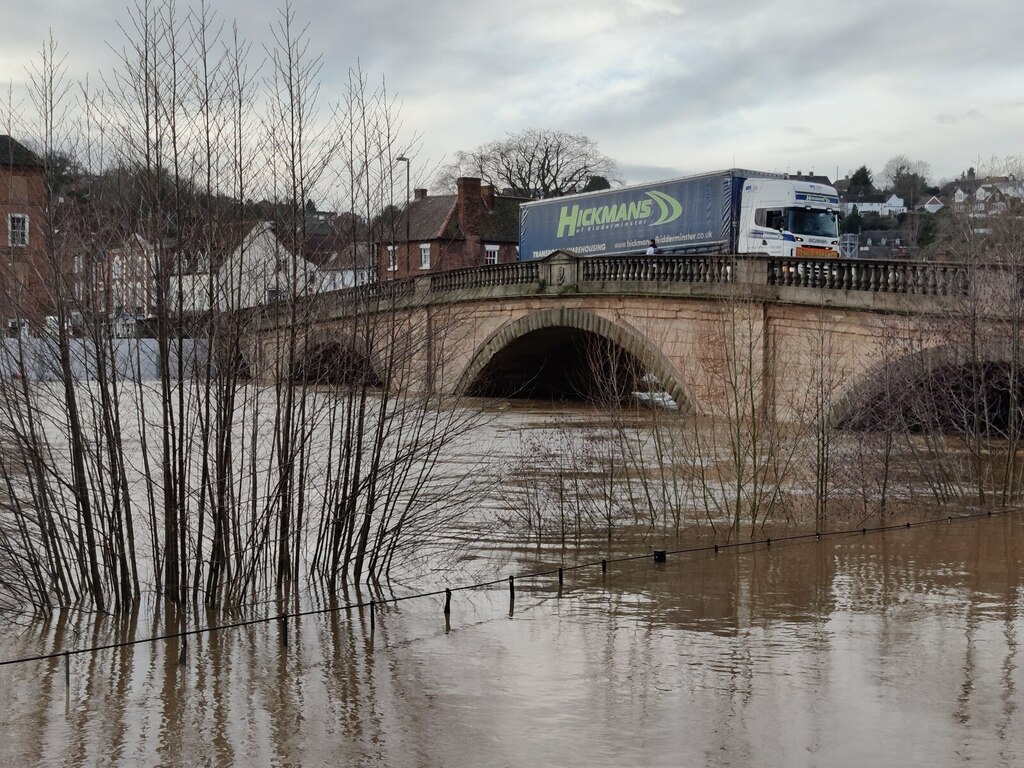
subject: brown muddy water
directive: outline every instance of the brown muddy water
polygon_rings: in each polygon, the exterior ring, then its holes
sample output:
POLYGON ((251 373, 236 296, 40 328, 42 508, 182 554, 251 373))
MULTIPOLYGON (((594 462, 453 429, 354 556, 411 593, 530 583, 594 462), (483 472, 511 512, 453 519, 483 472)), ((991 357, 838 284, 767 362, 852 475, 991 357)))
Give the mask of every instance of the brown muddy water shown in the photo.
MULTIPOLYGON (((439 595, 379 607, 372 632, 366 611, 309 615, 290 623, 287 647, 279 623, 246 626, 192 638, 182 665, 176 641, 149 643, 71 658, 68 687, 62 660, 2 666, 1 765, 686 766, 1012 766, 1024 764, 1024 569, 1024 515, 1010 513, 878 534, 850 535, 729 552, 670 556, 664 565, 647 559, 567 572, 561 592, 554 577, 518 580, 513 612, 506 584, 455 594, 447 623, 439 595)), ((7 627, 0 650, 4 659, 166 631, 166 627, 137 618, 80 627, 56 622, 7 627)), ((528 555, 519 552, 507 565, 511 573, 529 569, 528 555)))

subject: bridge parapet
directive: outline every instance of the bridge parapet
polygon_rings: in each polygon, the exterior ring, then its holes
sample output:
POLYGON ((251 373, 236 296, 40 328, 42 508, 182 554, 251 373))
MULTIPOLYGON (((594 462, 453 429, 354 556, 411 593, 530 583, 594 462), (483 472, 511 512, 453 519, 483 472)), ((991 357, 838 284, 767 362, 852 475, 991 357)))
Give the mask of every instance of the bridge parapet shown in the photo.
MULTIPOLYGON (((706 298, 746 297, 757 301, 904 312, 908 300, 920 311, 956 311, 966 296, 996 314, 1016 299, 1019 280, 1010 264, 963 265, 954 263, 800 258, 772 258, 760 255, 693 255, 675 254, 581 257, 562 251, 541 260, 500 264, 380 282, 302 299, 324 318, 364 311, 386 311, 423 305, 511 299, 524 296, 635 295, 706 298)), ((266 310, 265 325, 271 327, 286 322, 289 315, 277 306, 266 310)))
POLYGON ((967 268, 963 265, 925 262, 816 259, 790 259, 770 258, 765 261, 767 272, 767 285, 774 286, 824 289, 831 290, 908 294, 939 297, 965 296, 969 285, 967 268))
POLYGON ((734 258, 727 256, 671 255, 651 256, 603 257, 588 257, 580 261, 582 282, 616 282, 629 283, 633 282, 692 283, 729 283, 735 280, 734 258))
POLYGON ((420 284, 426 287, 430 293, 448 293, 483 288, 531 284, 540 282, 540 262, 530 261, 490 265, 447 272, 430 275, 427 282, 420 284))

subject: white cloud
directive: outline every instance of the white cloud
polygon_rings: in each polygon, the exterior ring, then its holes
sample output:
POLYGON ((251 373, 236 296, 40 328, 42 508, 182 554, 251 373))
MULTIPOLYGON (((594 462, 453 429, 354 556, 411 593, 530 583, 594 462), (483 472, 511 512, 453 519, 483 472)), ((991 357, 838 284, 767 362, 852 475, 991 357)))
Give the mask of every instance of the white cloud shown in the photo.
MULTIPOLYGON (((557 128, 587 135, 626 169, 697 171, 737 164, 767 170, 846 171, 865 163, 877 170, 893 154, 904 153, 931 163, 937 177, 954 175, 981 156, 1018 154, 1024 106, 1024 16, 1012 0, 978 0, 971 4, 904 2, 813 3, 803 0, 723 1, 685 0, 528 0, 490 6, 466 0, 434 3, 394 0, 367 3, 308 0, 294 6, 300 22, 307 23, 311 47, 323 52, 323 101, 339 96, 349 68, 358 64, 373 77, 386 76, 389 89, 403 101, 404 128, 422 135, 421 167, 454 152, 527 127, 557 128)), ((0 80, 24 83, 24 66, 35 56, 51 26, 76 76, 112 67, 111 48, 123 45, 116 23, 127 16, 121 3, 41 0, 20 9, 19 23, 0 28, 0 80)), ((237 16, 259 59, 280 5, 270 0, 215 2, 211 4, 223 21, 237 16)))

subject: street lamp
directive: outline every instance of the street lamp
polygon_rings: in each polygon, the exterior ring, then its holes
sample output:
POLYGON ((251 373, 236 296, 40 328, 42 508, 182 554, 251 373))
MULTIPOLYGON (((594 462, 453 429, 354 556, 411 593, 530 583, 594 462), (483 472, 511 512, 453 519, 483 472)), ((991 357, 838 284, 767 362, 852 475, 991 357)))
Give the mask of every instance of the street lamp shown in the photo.
POLYGON ((404 156, 400 156, 396 158, 396 162, 404 162, 406 166, 406 208, 405 213, 406 223, 406 236, 405 240, 406 262, 406 277, 411 276, 410 246, 410 214, 409 210, 410 182, 410 159, 404 156))

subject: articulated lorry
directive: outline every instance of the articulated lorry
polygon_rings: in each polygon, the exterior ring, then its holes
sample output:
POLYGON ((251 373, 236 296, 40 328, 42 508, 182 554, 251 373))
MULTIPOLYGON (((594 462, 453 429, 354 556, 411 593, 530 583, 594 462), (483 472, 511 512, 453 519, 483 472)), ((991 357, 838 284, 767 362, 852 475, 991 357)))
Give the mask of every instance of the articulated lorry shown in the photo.
POLYGON ((785 257, 837 257, 839 253, 839 198, 833 187, 783 175, 736 169, 653 183, 547 199, 520 206, 520 260, 540 259, 557 250, 567 250, 585 256, 644 252, 652 238, 663 253, 757 253, 785 257))

